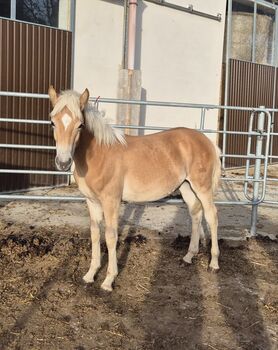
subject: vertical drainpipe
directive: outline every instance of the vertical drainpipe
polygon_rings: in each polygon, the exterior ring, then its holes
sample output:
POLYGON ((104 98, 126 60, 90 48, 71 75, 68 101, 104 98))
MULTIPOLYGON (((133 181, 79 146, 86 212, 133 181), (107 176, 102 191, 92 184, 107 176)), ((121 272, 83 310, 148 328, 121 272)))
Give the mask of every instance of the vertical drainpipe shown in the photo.
POLYGON ((138 4, 137 0, 129 0, 129 6, 128 27, 128 59, 127 68, 130 70, 134 70, 135 56, 136 33, 136 13, 138 4))
POLYGON ((124 0, 124 9, 123 28, 123 43, 122 62, 122 69, 126 69, 127 67, 127 56, 128 38, 128 14, 129 16, 128 9, 128 4, 129 0, 124 0))

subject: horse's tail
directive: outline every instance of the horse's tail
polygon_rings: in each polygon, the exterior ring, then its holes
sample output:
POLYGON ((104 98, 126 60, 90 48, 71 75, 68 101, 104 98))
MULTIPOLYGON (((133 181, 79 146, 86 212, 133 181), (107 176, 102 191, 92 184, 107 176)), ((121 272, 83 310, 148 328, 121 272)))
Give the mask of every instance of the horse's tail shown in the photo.
POLYGON ((213 172, 212 185, 213 193, 215 193, 218 186, 221 174, 221 164, 220 157, 221 151, 219 147, 213 142, 213 143, 215 150, 216 155, 215 160, 214 170, 213 172))

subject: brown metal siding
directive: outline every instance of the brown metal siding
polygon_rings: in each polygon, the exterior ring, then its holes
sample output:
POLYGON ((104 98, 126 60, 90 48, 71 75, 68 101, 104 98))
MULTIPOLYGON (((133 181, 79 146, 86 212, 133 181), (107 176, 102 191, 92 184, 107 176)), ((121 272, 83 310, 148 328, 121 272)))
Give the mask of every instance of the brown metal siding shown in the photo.
MULTIPOLYGON (((272 154, 272 155, 277 156, 278 156, 278 136, 273 136, 272 154)), ((276 133, 278 133, 278 113, 274 113, 274 118, 273 131, 276 133)), ((277 73, 276 86, 275 103, 275 107, 278 108, 278 70, 277 68, 276 75, 277 73)), ((278 162, 278 160, 276 159, 272 161, 274 162, 278 162)))
MULTIPOLYGON (((273 108, 274 79, 275 67, 258 64, 256 64, 249 62, 231 59, 229 69, 228 105, 237 106, 258 107, 262 105, 269 108, 273 108)), ((227 130, 232 131, 248 131, 248 124, 250 113, 242 111, 229 111, 227 114, 227 130)), ((227 135, 226 149, 228 154, 246 154, 247 146, 247 135, 227 135)), ((247 161, 243 159, 229 158, 225 160, 227 167, 244 166, 247 161)), ((252 154, 255 150, 255 138, 252 142, 252 154)), ((256 122, 254 125, 254 129, 256 129, 256 122)))
MULTIPOLYGON (((0 19, 0 91, 6 91, 36 93, 47 93, 49 85, 53 84, 58 91, 70 88, 71 80, 71 57, 72 33, 52 28, 0 19)), ((54 145, 52 131, 49 125, 9 123, 0 122, 0 143, 9 143, 47 145, 54 145)), ((48 170, 55 170, 54 163, 54 152, 45 150, 24 150, 0 148, 1 168, 48 170)), ((7 97, 0 97, 0 116, 9 118, 36 119, 49 120, 50 105, 48 100, 42 99, 7 97)), ((65 183, 67 179, 63 176, 43 175, 0 174, 0 191, 23 189, 40 186, 47 186, 65 183)))

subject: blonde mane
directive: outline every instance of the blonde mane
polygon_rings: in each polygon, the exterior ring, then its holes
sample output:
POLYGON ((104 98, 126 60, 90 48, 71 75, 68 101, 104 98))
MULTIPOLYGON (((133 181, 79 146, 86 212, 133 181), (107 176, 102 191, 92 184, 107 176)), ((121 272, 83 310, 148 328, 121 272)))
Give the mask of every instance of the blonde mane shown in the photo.
POLYGON ((76 92, 71 90, 66 90, 61 93, 51 113, 51 117, 62 111, 65 106, 71 111, 71 113, 83 122, 88 130, 94 135, 98 144, 103 144, 108 146, 114 144, 118 142, 122 144, 126 144, 125 138, 122 132, 118 129, 112 127, 109 122, 105 117, 105 111, 100 111, 91 103, 89 101, 84 109, 84 113, 81 112, 79 99, 80 95, 76 92))
POLYGON ((122 144, 126 144, 126 141, 124 135, 121 130, 114 128, 109 124, 109 120, 105 118, 105 111, 99 111, 93 104, 89 103, 85 107, 84 111, 86 128, 94 134, 94 136, 99 144, 110 145, 114 144, 118 142, 122 144))

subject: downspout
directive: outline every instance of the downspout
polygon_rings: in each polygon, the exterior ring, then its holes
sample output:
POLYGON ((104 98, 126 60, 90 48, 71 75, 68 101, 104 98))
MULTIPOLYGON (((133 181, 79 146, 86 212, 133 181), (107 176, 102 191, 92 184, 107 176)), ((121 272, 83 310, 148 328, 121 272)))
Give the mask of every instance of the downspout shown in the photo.
POLYGON ((129 6, 128 27, 128 57, 127 68, 130 70, 134 70, 135 57, 136 37, 136 15, 138 3, 137 0, 129 0, 129 6))
POLYGON ((130 0, 124 0, 124 9, 123 28, 123 44, 122 63, 122 69, 126 69, 127 67, 127 56, 128 38, 128 1, 130 0))

